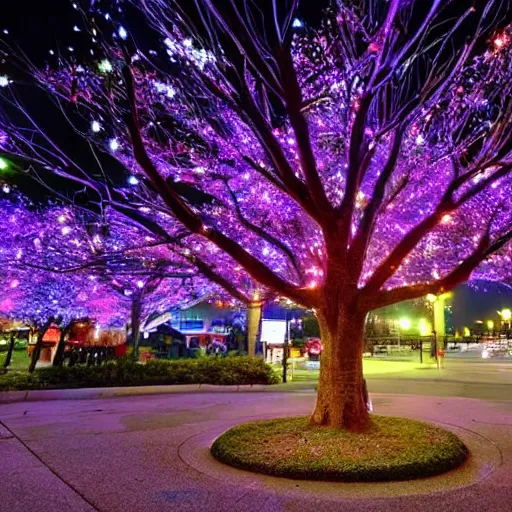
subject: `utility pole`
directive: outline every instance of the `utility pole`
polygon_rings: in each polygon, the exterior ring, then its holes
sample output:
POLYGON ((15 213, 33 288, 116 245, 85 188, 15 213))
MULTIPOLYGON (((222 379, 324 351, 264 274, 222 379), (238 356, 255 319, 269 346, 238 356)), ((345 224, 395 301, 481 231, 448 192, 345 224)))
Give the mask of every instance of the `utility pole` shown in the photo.
POLYGON ((287 383, 287 371, 288 357, 289 335, 289 326, 288 313, 288 309, 285 309, 285 321, 286 325, 285 336, 283 347, 282 366, 283 364, 283 383, 287 383))

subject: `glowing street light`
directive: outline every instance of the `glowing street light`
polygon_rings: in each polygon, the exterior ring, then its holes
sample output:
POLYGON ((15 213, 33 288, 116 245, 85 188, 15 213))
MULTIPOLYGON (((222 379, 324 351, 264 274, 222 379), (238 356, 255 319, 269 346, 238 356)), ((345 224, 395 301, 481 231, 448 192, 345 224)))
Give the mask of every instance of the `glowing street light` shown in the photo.
POLYGON ((398 320, 398 347, 400 347, 400 335, 402 330, 406 330, 410 329, 411 325, 411 323, 410 319, 404 317, 398 320))
POLYGON ((431 333, 431 326, 428 321, 424 318, 420 318, 419 323, 419 332, 420 336, 429 336, 431 333))
POLYGON ((494 328, 494 321, 490 320, 488 320, 487 323, 487 327, 489 331, 492 331, 494 328))
POLYGON ((511 320, 512 316, 512 311, 509 309, 504 309, 499 312, 499 313, 503 321, 508 322, 511 320))
POLYGON ((406 330, 410 329, 411 325, 411 320, 407 318, 404 317, 399 320, 399 325, 402 330, 406 330))
POLYGON ((9 164, 7 160, 1 157, 0 158, 0 171, 6 170, 9 168, 9 164))
POLYGON ((427 296, 426 297, 429 302, 432 303, 436 302, 437 298, 436 295, 432 294, 427 294, 427 296))

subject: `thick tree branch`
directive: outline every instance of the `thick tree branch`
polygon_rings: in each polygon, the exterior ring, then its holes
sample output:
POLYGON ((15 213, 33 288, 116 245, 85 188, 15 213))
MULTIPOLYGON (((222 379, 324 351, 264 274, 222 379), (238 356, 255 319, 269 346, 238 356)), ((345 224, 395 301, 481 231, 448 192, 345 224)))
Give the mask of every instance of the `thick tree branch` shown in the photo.
POLYGON ((274 135, 270 126, 255 104, 249 92, 247 90, 240 102, 240 109, 245 115, 259 141, 272 162, 288 194, 292 199, 298 203, 311 218, 320 223, 322 219, 322 215, 312 200, 310 192, 304 183, 295 175, 291 166, 280 144, 274 135))
POLYGON ((286 255, 294 270, 299 283, 303 284, 303 278, 301 268, 295 255, 289 247, 281 241, 267 232, 262 228, 251 222, 244 216, 237 198, 234 192, 226 180, 226 186, 234 204, 237 216, 241 224, 254 233, 271 244, 286 255))
POLYGON ((289 117, 295 136, 301 165, 311 197, 320 213, 327 219, 335 212, 328 200, 317 169, 316 162, 311 143, 308 124, 302 112, 303 103, 301 90, 293 63, 291 55, 288 49, 282 48, 278 52, 278 60, 281 73, 285 103, 289 117))
POLYGON ((246 304, 250 302, 250 298, 235 286, 228 280, 216 272, 214 268, 195 254, 190 260, 192 264, 196 266, 200 273, 206 277, 206 278, 222 287, 225 290, 233 297, 246 304))
POLYGON ((473 271, 485 258, 489 253, 495 251, 494 244, 490 244, 489 231, 487 230, 473 253, 448 274, 435 282, 395 288, 390 290, 381 290, 371 295, 363 291, 362 300, 371 309, 375 309, 396 303, 402 301, 421 297, 430 294, 437 294, 449 291, 459 284, 467 280, 473 271))
POLYGON ((204 226, 202 221, 182 199, 178 193, 172 188, 172 183, 161 176, 148 155, 140 132, 135 94, 135 88, 131 71, 126 65, 123 70, 131 111, 126 121, 132 144, 135 159, 178 220, 193 233, 200 235, 212 242, 243 266, 252 277, 263 285, 274 288, 284 295, 304 304, 310 298, 310 294, 306 293, 296 286, 288 282, 276 274, 260 261, 245 250, 236 242, 214 228, 204 226))
POLYGON ((396 166, 403 137, 403 129, 398 129, 394 135, 387 161, 376 182, 372 196, 370 201, 364 212, 358 231, 350 249, 350 261, 358 267, 357 276, 360 273, 365 253, 366 253, 367 245, 371 237, 376 216, 383 202, 387 184, 396 166))

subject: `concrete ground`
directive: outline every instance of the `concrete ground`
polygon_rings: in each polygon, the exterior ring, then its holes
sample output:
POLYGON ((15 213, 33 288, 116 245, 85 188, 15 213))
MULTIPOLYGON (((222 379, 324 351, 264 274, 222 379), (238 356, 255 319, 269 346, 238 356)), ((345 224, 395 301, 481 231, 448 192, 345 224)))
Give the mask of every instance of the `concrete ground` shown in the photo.
POLYGON ((376 413, 404 416, 437 422, 457 432, 469 446, 473 455, 462 469, 438 477, 408 482, 380 484, 349 484, 293 481, 262 476, 226 467, 209 456, 208 448, 215 437, 232 425, 260 418, 309 414, 315 401, 314 391, 303 384, 286 388, 291 391, 247 392, 217 392, 193 389, 183 393, 124 396, 100 399, 25 401, 0 405, 0 511, 88 511, 290 511, 414 511, 431 510, 456 512, 509 511, 512 507, 512 404, 509 385, 461 382, 451 385, 466 386, 467 395, 477 394, 480 385, 487 400, 438 396, 409 396, 419 387, 441 395, 449 382, 375 378, 369 381, 376 413), (393 394, 381 394, 382 386, 394 387, 393 394))

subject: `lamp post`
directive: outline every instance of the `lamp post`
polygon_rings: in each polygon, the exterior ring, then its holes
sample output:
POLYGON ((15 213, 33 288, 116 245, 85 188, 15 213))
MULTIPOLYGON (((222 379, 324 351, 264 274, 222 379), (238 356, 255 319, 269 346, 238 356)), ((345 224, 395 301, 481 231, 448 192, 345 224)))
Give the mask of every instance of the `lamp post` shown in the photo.
POLYGON ((285 332, 285 337, 283 347, 282 363, 283 367, 283 383, 287 383, 287 375, 288 353, 288 347, 290 334, 289 329, 288 308, 285 308, 285 325, 286 323, 285 332))
POLYGON ((510 322, 512 318, 512 312, 509 308, 498 311, 499 316, 500 314, 502 325, 502 329, 504 326, 507 331, 508 331, 510 327, 510 322))

